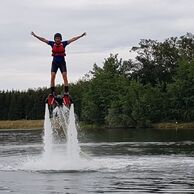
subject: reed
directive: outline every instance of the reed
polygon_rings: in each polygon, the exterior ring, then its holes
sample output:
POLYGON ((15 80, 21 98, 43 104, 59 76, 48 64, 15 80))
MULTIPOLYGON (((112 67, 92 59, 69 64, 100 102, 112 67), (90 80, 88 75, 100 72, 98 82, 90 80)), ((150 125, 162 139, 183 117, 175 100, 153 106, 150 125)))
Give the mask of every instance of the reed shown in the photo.
POLYGON ((10 120, 6 120, 4 121, 0 121, 0 129, 43 129, 43 122, 45 121, 41 120, 13 120, 15 121, 10 120))
POLYGON ((161 123, 153 124, 152 127, 158 129, 194 129, 194 124, 193 122, 187 123, 178 123, 174 122, 172 123, 168 122, 170 123, 161 123))
MULTIPOLYGON (((0 121, 0 130, 4 130, 7 129, 11 130, 18 129, 30 130, 35 129, 43 129, 44 121, 45 120, 7 120, 3 121, 0 121)), ((152 128, 159 129, 194 129, 194 122, 186 123, 180 123, 170 122, 168 123, 160 123, 152 124, 152 128)), ((80 123, 81 129, 86 129, 84 130, 91 129, 105 129, 108 128, 104 126, 90 125, 86 125, 82 123, 80 123)))

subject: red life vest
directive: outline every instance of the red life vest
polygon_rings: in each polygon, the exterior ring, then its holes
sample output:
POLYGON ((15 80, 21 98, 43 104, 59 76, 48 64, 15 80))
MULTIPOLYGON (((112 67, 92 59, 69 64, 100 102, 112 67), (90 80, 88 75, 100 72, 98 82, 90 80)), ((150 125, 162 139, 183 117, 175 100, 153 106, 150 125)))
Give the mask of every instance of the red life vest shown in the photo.
POLYGON ((59 45, 55 43, 54 44, 52 50, 52 56, 66 56, 65 51, 65 49, 62 43, 59 44, 59 45))

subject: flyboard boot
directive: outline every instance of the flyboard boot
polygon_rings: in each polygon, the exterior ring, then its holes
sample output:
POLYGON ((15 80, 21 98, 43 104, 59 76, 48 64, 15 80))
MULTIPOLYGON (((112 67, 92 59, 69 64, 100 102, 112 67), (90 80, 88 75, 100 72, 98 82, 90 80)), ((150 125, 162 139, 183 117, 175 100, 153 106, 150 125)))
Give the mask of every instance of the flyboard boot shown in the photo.
POLYGON ((63 99, 63 103, 66 107, 70 108, 70 107, 73 102, 71 97, 68 93, 64 93, 63 99))
POLYGON ((50 118, 52 118, 53 110, 57 107, 55 106, 62 107, 63 105, 66 106, 69 110, 72 103, 73 103, 72 98, 71 98, 67 89, 67 87, 63 96, 59 95, 56 95, 54 90, 55 89, 51 87, 51 94, 49 94, 45 102, 46 104, 47 102, 49 110, 50 116, 50 118))
POLYGON ((73 102, 71 96, 69 94, 69 90, 68 86, 65 86, 64 89, 65 93, 64 91, 63 99, 63 103, 66 107, 70 108, 70 107, 73 102))
POLYGON ((54 109, 56 106, 55 95, 56 97, 55 92, 55 87, 51 87, 51 92, 46 99, 45 102, 46 103, 48 104, 50 119, 52 117, 52 113, 54 109))

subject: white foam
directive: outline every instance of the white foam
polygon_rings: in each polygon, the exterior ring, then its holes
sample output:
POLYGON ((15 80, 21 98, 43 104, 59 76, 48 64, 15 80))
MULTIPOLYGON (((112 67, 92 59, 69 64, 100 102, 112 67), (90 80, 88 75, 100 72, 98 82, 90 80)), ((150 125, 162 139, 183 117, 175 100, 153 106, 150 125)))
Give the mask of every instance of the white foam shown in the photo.
POLYGON ((68 159, 69 159, 73 161, 80 159, 80 151, 81 151, 78 141, 77 134, 77 130, 75 121, 74 106, 72 103, 69 114, 69 121, 67 131, 67 155, 68 159))
POLYGON ((88 164, 88 160, 83 158, 81 158, 78 160, 73 160, 63 155, 55 153, 49 161, 43 157, 32 157, 25 161, 21 167, 22 170, 26 170, 41 171, 48 170, 65 171, 74 170, 79 171, 86 170, 90 170, 94 169, 95 165, 91 160, 89 166, 88 164))
MULTIPOLYGON (((53 131, 51 122, 49 116, 49 111, 48 106, 46 103, 45 110, 44 133, 43 141, 44 143, 44 151, 41 156, 33 157, 29 157, 23 164, 21 168, 25 170, 83 170, 87 168, 88 168, 88 159, 87 159, 83 157, 87 154, 83 154, 81 151, 78 140, 77 134, 77 130, 74 111, 74 105, 72 104, 68 115, 68 120, 67 118, 68 122, 68 126, 64 126, 64 128, 67 128, 66 137, 66 145, 62 148, 64 149, 60 149, 60 146, 56 146, 53 141, 54 137, 53 136, 53 131)), ((67 117, 66 112, 64 115, 62 111, 63 117, 67 117)), ((90 165, 93 165, 92 161, 90 165)))
POLYGON ((53 143, 53 131, 51 126, 51 122, 49 117, 49 113, 48 104, 46 104, 45 107, 45 113, 44 128, 44 134, 43 138, 44 146, 44 151, 43 156, 45 160, 49 161, 52 156, 53 150, 52 151, 53 143))

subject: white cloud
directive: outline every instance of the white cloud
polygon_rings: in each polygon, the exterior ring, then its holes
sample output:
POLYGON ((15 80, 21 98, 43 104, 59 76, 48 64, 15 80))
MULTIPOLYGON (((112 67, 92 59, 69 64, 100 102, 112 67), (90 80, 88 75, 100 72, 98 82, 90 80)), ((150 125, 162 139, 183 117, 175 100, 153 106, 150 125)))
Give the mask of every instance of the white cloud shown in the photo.
MULTIPOLYGON (((69 1, 65 0, 59 0, 55 1, 51 0, 1 0, 0 15, 0 68, 1 72, 0 81, 0 89, 10 89, 14 88, 19 89, 39 87, 49 85, 50 76, 51 52, 49 47, 30 36, 31 29, 47 39, 53 39, 54 32, 61 32, 65 40, 86 31, 89 35, 67 47, 67 59, 69 79, 71 81, 77 80, 90 70, 95 62, 100 65, 104 59, 111 53, 117 53, 126 60, 129 56, 128 51, 132 45, 137 45, 140 39, 147 38, 163 40, 171 36, 179 36, 193 31, 194 13, 193 15, 194 5, 194 1, 188 0, 100 0, 96 1, 86 0, 69 1)), ((62 82, 61 76, 58 74, 57 83, 62 82)))

